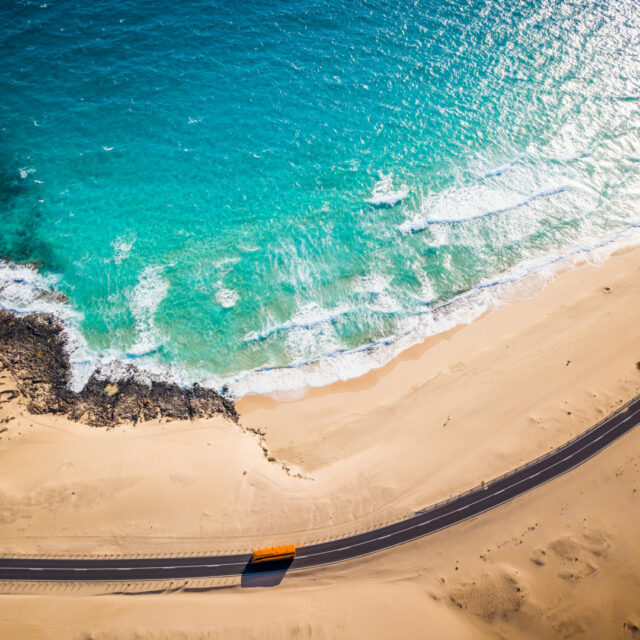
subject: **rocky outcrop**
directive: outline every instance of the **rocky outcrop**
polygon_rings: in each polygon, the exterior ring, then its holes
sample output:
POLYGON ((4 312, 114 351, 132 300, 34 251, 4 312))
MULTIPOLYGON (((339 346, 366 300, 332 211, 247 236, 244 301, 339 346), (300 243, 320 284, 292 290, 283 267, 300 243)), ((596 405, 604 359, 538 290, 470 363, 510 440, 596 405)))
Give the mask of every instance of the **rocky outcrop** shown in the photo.
POLYGON ((63 414, 74 420, 94 426, 110 426, 161 418, 178 420, 200 418, 222 414, 236 421, 238 417, 233 402, 214 391, 195 384, 190 387, 182 387, 174 383, 155 380, 143 382, 135 367, 130 367, 127 373, 115 382, 103 378, 97 370, 79 393, 69 389, 71 367, 65 347, 66 341, 63 324, 51 314, 37 313, 19 316, 0 310, 0 362, 10 370, 21 392, 27 400, 29 411, 36 414, 48 413, 63 414))

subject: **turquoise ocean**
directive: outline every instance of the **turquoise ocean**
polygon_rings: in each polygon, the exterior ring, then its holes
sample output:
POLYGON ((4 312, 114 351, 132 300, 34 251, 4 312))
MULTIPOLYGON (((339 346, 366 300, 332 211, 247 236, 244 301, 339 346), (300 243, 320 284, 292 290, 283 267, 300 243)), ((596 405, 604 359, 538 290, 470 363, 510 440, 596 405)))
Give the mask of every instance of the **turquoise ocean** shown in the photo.
POLYGON ((0 4, 0 305, 19 313, 40 310, 57 313, 68 326, 76 387, 98 366, 115 377, 128 362, 150 374, 227 389, 235 395, 298 389, 360 375, 425 337, 473 319, 561 259, 633 241, 640 230, 640 8, 636 0, 599 1, 397 0, 187 0, 180 2, 129 0, 11 0, 0 4))

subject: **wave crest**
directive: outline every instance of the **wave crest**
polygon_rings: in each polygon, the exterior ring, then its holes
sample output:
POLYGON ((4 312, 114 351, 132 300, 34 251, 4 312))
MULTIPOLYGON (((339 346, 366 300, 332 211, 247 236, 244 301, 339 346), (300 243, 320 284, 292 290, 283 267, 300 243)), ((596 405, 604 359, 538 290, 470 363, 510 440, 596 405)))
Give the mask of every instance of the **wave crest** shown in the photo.
POLYGON ((403 234, 417 233, 426 229, 431 225, 442 224, 455 225, 504 213, 528 206, 538 200, 547 198, 567 191, 579 191, 583 189, 575 185, 567 184, 542 189, 525 196, 517 193, 500 191, 483 188, 474 190, 468 189, 460 189, 456 192, 429 199, 424 203, 418 216, 399 225, 398 229, 403 234))
POLYGON ((366 201, 368 203, 376 207, 392 207, 404 200, 409 194, 409 189, 404 185, 397 189, 393 185, 393 173, 385 174, 381 173, 379 179, 373 187, 372 194, 366 201))

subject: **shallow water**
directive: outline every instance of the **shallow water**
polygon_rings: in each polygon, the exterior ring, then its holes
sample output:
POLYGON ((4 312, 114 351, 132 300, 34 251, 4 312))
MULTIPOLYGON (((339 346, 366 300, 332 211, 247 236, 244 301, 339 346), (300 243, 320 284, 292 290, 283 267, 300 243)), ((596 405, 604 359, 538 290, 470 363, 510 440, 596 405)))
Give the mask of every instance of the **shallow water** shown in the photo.
POLYGON ((640 221, 640 17, 635 0, 606 3, 562 2, 361 2, 331 1, 150 3, 113 1, 3 4, 0 10, 0 91, 0 253, 15 262, 36 261, 45 280, 3 266, 0 305, 13 309, 54 308, 72 325, 80 346, 75 358, 85 374, 97 363, 134 362, 143 368, 219 386, 226 381, 236 393, 319 384, 361 373, 419 337, 472 318, 493 302, 482 286, 518 277, 558 257, 634 233, 640 221), (34 287, 54 286, 69 298, 67 306, 34 292, 34 287))

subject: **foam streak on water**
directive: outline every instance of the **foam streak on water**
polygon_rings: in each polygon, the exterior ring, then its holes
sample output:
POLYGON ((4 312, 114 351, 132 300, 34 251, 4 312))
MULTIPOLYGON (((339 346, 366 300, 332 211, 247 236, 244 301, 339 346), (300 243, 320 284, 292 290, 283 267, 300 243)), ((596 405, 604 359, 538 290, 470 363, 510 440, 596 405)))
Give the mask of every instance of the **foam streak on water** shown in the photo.
POLYGON ((506 290, 554 271, 557 258, 605 254, 619 242, 632 242, 640 224, 640 61, 640 13, 634 0, 605 3, 530 0, 450 2, 300 0, 239 6, 226 0, 191 0, 176 4, 100 0, 90 3, 3 3, 0 7, 0 87, 0 255, 13 262, 0 264, 0 306, 22 313, 39 308, 62 317, 71 336, 75 387, 98 365, 114 377, 130 362, 155 375, 228 386, 237 394, 299 389, 359 375, 417 341, 504 303, 506 290))

